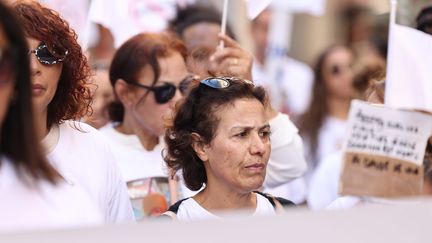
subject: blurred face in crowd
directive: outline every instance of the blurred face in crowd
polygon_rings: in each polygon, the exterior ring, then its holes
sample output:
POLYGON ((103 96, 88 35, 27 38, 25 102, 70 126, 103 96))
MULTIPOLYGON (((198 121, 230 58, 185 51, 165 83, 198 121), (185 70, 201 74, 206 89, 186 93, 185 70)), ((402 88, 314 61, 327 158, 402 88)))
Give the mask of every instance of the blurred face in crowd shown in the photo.
POLYGON ((218 35, 221 31, 220 25, 215 23, 205 22, 200 22, 186 28, 183 33, 183 40, 188 49, 192 49, 194 47, 199 46, 203 46, 216 47, 219 42, 218 35))
POLYGON ((7 55, 9 44, 5 37, 5 35, 2 26, 0 26, 0 129, 2 125, 8 109, 10 100, 12 96, 14 87, 14 78, 12 72, 13 72, 13 68, 10 63, 11 63, 10 57, 7 55))
POLYGON ((330 52, 327 56, 324 64, 322 73, 323 75, 323 79, 329 93, 333 97, 343 99, 348 99, 352 97, 354 92, 352 85, 353 81, 353 72, 352 68, 353 62, 353 56, 352 52, 348 49, 344 47, 337 47, 330 52))
POLYGON ((93 111, 90 117, 86 117, 86 122, 96 128, 100 128, 109 122, 108 104, 114 100, 114 93, 111 85, 109 79, 109 74, 107 69, 97 69, 95 75, 93 79, 95 84, 92 88, 92 94, 93 98, 91 106, 93 111))
POLYGON ((204 145, 203 152, 198 154, 201 160, 203 160, 207 175, 209 185, 228 186, 230 189, 241 193, 250 192, 261 187, 264 181, 266 170, 266 166, 269 158, 270 150, 270 127, 266 119, 264 107, 257 99, 239 99, 218 109, 215 114, 216 118, 219 122, 214 138, 208 145, 204 145), (212 183, 212 181, 217 181, 217 183, 212 183))
MULTIPOLYGON (((144 129, 151 132, 156 136, 161 136, 164 132, 164 117, 170 115, 171 109, 182 96, 181 92, 178 88, 182 82, 190 76, 187 70, 185 62, 182 56, 179 53, 175 52, 166 57, 158 58, 158 62, 160 66, 160 76, 153 88, 159 88, 167 84, 171 84, 177 87, 175 94, 173 97, 164 103, 159 103, 156 99, 157 93, 144 88, 134 87, 133 93, 132 116, 144 129)), ((147 64, 139 73, 137 83, 151 87, 154 79, 154 74, 151 68, 147 64)), ((158 95, 164 95, 164 90, 158 95)))
POLYGON ((37 40, 32 38, 27 38, 27 42, 29 47, 29 50, 34 52, 30 54, 31 76, 32 83, 33 105, 36 111, 36 113, 41 112, 46 112, 49 104, 53 99, 56 92, 61 73, 62 73, 62 63, 60 63, 49 65, 41 63, 36 56, 34 50, 39 47, 43 44, 41 40, 37 40))
POLYGON ((269 10, 264 10, 261 14, 256 17, 252 22, 251 28, 252 32, 252 36, 255 46, 255 52, 258 58, 264 58, 267 46, 267 41, 269 29, 269 25, 271 18, 271 11, 269 10))

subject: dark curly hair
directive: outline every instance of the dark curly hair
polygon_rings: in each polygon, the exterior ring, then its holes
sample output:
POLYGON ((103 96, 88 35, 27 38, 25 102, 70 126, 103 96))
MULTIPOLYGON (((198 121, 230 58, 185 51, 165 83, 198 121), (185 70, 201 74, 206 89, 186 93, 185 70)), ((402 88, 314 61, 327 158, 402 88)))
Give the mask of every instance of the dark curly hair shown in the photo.
POLYGON ((88 82, 91 76, 91 71, 87 59, 83 53, 81 48, 77 41, 77 34, 72 30, 67 22, 59 16, 57 12, 51 9, 45 7, 35 1, 18 1, 13 6, 16 13, 24 29, 26 35, 33 38, 44 42, 49 48, 66 50, 69 52, 63 63, 62 71, 56 92, 48 107, 47 124, 48 129, 54 124, 58 124, 66 120, 78 120, 91 111, 90 104, 92 99, 88 82))
MULTIPOLYGON (((156 83, 159 78, 161 70, 158 62, 158 58, 168 57, 174 53, 179 53, 186 62, 187 50, 182 41, 173 35, 168 33, 145 33, 143 34, 139 34, 126 41, 116 52, 111 63, 109 73, 110 81, 113 88, 118 80, 121 79, 128 83, 137 83, 139 72, 147 65, 149 65, 153 71, 154 77, 152 87, 156 83)), ((110 119, 114 121, 121 122, 123 121, 124 111, 123 105, 118 99, 111 103, 109 107, 110 119)))
POLYGON ((164 151, 164 159, 170 169, 175 173, 181 170, 186 186, 192 190, 199 190, 207 181, 206 173, 203 162, 197 155, 192 146, 193 144, 192 133, 196 133, 200 135, 203 143, 207 144, 211 143, 217 129, 219 121, 215 114, 218 110, 231 104, 238 99, 248 98, 257 100, 266 106, 268 101, 266 91, 261 87, 256 87, 249 82, 239 79, 233 78, 229 80, 231 84, 228 88, 218 89, 212 88, 204 84, 198 83, 193 84, 188 96, 183 99, 176 107, 176 112, 174 118, 168 122, 165 136, 165 140, 167 147, 164 151))

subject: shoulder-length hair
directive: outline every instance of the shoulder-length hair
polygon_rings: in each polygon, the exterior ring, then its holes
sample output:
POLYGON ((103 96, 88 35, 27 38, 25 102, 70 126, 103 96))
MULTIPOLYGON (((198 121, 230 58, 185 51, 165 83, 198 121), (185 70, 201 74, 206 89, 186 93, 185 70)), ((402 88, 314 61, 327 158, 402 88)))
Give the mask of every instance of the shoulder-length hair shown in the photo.
POLYGON ((330 95, 324 79, 324 66, 326 61, 328 57, 334 50, 342 47, 347 48, 342 45, 336 45, 330 47, 323 52, 318 58, 314 68, 314 72, 315 78, 312 93, 312 99, 310 104, 308 108, 305 113, 300 116, 297 123, 301 136, 308 142, 312 157, 315 162, 316 158, 316 152, 319 146, 318 141, 319 132, 323 124, 325 119, 329 113, 329 109, 327 101, 327 96, 330 95))
POLYGON ((59 178, 59 175, 47 161, 43 155, 36 137, 35 129, 33 123, 32 100, 30 74, 30 65, 27 52, 27 44, 22 30, 18 21, 10 9, 0 2, 0 24, 13 51, 13 58, 14 88, 14 97, 10 104, 1 128, 0 149, 0 154, 5 156, 11 160, 16 169, 30 175, 34 180, 45 179, 53 183, 59 178))
POLYGON ((48 106, 47 127, 49 128, 54 124, 58 124, 66 120, 78 120, 82 117, 90 112, 91 95, 88 83, 91 76, 91 70, 88 64, 87 59, 83 53, 81 48, 77 41, 77 36, 66 21, 60 17, 58 13, 51 9, 45 7, 35 1, 19 1, 13 5, 16 13, 24 28, 25 34, 30 37, 44 42, 48 46, 52 48, 58 48, 69 51, 63 63, 62 71, 56 92, 53 99, 48 106))
MULTIPOLYGON (((186 63, 187 50, 183 43, 173 35, 168 33, 146 33, 144 34, 139 34, 131 38, 122 45, 116 52, 111 63, 109 73, 111 85, 114 88, 117 81, 121 79, 128 83, 136 83, 138 79, 138 74, 145 66, 149 65, 153 72, 154 75, 153 86, 159 78, 161 70, 159 65, 158 58, 168 57, 174 53, 179 53, 186 63)), ((123 121, 124 111, 123 105, 118 99, 111 103, 109 111, 111 120, 121 122, 123 121)))

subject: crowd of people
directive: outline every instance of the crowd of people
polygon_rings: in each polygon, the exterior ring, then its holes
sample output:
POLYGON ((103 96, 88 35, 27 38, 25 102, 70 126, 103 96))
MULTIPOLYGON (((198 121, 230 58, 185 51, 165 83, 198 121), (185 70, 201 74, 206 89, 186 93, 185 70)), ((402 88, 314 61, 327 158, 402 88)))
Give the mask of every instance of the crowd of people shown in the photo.
MULTIPOLYGON (((267 89, 270 83, 265 74, 267 40, 272 10, 267 9, 251 22, 251 35, 257 50, 253 55, 240 45, 229 27, 225 36, 221 34, 221 15, 213 9, 196 5, 181 8, 167 30, 160 33, 140 33, 130 38, 112 52, 112 58, 99 62, 93 57, 88 58, 78 42, 76 33, 59 13, 35 1, 18 1, 8 4, 0 2, 0 232, 122 223, 168 218, 183 221, 220 218, 225 211, 242 210, 252 215, 274 215, 296 205, 306 205, 313 209, 352 207, 365 199, 357 197, 339 198, 338 185, 343 159, 342 145, 346 135, 348 115, 352 99, 362 99, 374 103, 383 103, 385 86, 385 57, 379 55, 378 46, 374 46, 373 57, 360 58, 355 45, 339 44, 328 47, 317 59, 313 71, 308 65, 286 56, 283 65, 283 107, 279 110, 274 110, 267 89), (217 47, 222 40, 224 48, 217 47)), ((424 160, 424 196, 432 193, 432 139, 429 139, 424 160)), ((417 19, 419 31, 430 32, 432 11, 430 7, 421 12, 417 19)))

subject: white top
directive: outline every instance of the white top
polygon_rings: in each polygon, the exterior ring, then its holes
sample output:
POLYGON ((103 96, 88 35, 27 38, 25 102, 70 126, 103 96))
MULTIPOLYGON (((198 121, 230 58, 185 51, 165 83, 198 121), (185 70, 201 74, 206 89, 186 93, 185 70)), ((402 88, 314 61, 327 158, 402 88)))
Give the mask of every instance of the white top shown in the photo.
POLYGON ((170 187, 168 181, 168 169, 162 157, 162 151, 163 147, 162 143, 158 144, 152 151, 145 150, 137 136, 133 134, 129 135, 118 132, 115 128, 115 124, 111 123, 99 129, 109 143, 113 152, 123 177, 127 183, 129 196, 131 200, 135 217, 139 221, 151 216, 154 211, 164 212, 170 204, 180 199, 185 195, 194 195, 181 183, 175 188, 176 198, 171 201, 170 187), (150 200, 154 194, 158 194, 154 200, 150 200), (152 207, 147 206, 152 204, 152 207))
MULTIPOLYGON (((281 88, 285 98, 286 96, 285 104, 291 114, 296 115, 304 113, 308 107, 311 99, 312 89, 314 81, 314 75, 312 69, 308 65, 286 56, 283 62, 284 67, 282 75, 283 75, 281 88)), ((269 82, 266 77, 264 67, 255 60, 252 68, 252 72, 254 83, 264 86, 268 86, 269 82)))
MULTIPOLYGON (((189 198, 182 202, 179 207, 177 213, 177 219, 180 221, 191 221, 196 220, 215 219, 219 219, 221 218, 213 214, 205 209, 197 202, 193 198, 189 198)), ((255 211, 251 216, 268 215, 275 215, 276 213, 275 209, 268 199, 261 195, 256 193, 257 197, 257 205, 255 211)))
POLYGON ((298 130, 290 120, 288 116, 280 112, 276 117, 270 120, 271 134, 271 149, 270 158, 267 166, 265 182, 263 187, 270 188, 282 185, 294 179, 302 176, 307 169, 307 164, 303 154, 303 143, 301 138, 298 133, 298 130))
POLYGON ((319 164, 312 177, 310 181, 308 194, 307 198, 308 206, 313 209, 323 209, 325 208, 339 197, 338 190, 340 177, 343 161, 343 155, 342 151, 338 151, 324 158, 319 164))
POLYGON ((316 152, 316 164, 312 157, 312 151, 310 151, 310 146, 305 138, 305 156, 308 162, 309 169, 305 176, 307 184, 309 184, 312 175, 322 159, 342 149, 343 141, 344 141, 347 129, 347 120, 343 120, 329 116, 326 117, 320 130, 318 136, 318 148, 316 152))
MULTIPOLYGON (((115 223, 133 221, 132 207, 128 198, 127 191, 125 184, 116 165, 115 159, 108 145, 98 131, 85 123, 70 121, 66 121, 59 125, 58 134, 58 141, 53 148, 46 144, 55 139, 53 135, 57 128, 52 129, 43 142, 44 146, 47 151, 52 151, 47 154, 47 158, 65 179, 69 183, 75 186, 82 187, 95 202, 100 212, 104 217, 106 223, 115 223)), ((76 198, 75 203, 79 202, 80 198, 76 198)))
POLYGON ((29 175, 18 174, 16 170, 8 159, 2 158, 0 166, 0 232, 22 231, 48 229, 56 229, 74 227, 80 227, 101 224, 103 223, 103 216, 99 212, 94 202, 83 188, 74 184, 69 184, 62 180, 55 185, 43 180, 35 182, 30 180, 29 175))

